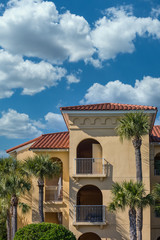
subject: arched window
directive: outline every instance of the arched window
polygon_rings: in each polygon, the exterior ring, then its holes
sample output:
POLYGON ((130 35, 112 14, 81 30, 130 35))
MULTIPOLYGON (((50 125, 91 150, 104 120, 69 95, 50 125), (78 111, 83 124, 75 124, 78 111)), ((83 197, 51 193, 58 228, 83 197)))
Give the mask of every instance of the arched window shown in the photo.
POLYGON ((154 161, 154 175, 159 176, 160 174, 160 153, 159 153, 155 156, 154 161))
POLYGON ((62 161, 58 158, 52 158, 53 161, 59 162, 59 163, 61 166, 61 174, 58 176, 54 176, 50 179, 51 178, 46 178, 45 181, 45 200, 46 202, 55 201, 53 202, 62 201, 63 199, 63 166, 62 161))
POLYGON ((78 239, 79 240, 101 240, 101 239, 97 234, 90 232, 86 233, 85 233, 81 235, 78 239))
POLYGON ((85 139, 78 144, 77 149, 77 156, 75 164, 76 173, 74 174, 82 174, 80 175, 86 174, 84 175, 91 174, 104 174, 104 170, 103 165, 104 167, 104 161, 102 158, 102 148, 100 144, 97 140, 91 139, 85 139))
POLYGON ((78 191, 77 196, 76 215, 76 222, 104 222, 105 220, 105 207, 101 204, 103 204, 103 199, 101 190, 97 187, 93 185, 87 185, 85 186, 84 186, 78 191))

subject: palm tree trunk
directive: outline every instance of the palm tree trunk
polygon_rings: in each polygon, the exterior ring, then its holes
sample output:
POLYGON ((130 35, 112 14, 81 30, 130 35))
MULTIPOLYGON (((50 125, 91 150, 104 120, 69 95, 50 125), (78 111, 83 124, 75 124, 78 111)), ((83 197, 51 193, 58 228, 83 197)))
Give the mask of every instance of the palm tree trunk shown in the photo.
POLYGON ((13 195, 11 200, 12 210, 13 208, 12 221, 12 240, 14 239, 15 234, 17 231, 17 211, 18 199, 16 195, 13 195))
POLYGON ((40 218, 40 222, 44 222, 43 206, 43 193, 44 183, 43 179, 38 179, 39 194, 39 210, 40 218))
POLYGON ((130 240, 137 240, 136 224, 136 210, 132 208, 129 210, 129 214, 130 226, 130 240))
POLYGON ((7 210, 7 217, 6 221, 7 233, 7 240, 11 240, 11 225, 10 216, 10 212, 11 211, 7 210))
MULTIPOLYGON (((138 138, 135 139, 134 138, 132 142, 135 149, 136 168, 136 176, 137 182, 142 182, 142 167, 141 154, 141 150, 142 140, 138 138)), ((137 226, 138 240, 142 240, 142 234, 143 218, 143 210, 142 208, 138 208, 137 211, 137 226)))
POLYGON ((141 154, 141 149, 140 149, 142 144, 142 140, 138 138, 137 140, 137 138, 132 141, 132 142, 135 149, 135 153, 136 165, 136 178, 138 182, 142 182, 142 169, 141 154))

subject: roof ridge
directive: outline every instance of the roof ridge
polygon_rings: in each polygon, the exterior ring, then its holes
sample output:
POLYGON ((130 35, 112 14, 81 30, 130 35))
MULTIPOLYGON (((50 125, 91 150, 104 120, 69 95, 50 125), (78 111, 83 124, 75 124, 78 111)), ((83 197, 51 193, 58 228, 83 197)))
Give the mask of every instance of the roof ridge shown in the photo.
POLYGON ((137 106, 142 107, 151 107, 155 109, 156 111, 157 109, 157 107, 156 106, 146 105, 131 104, 121 103, 117 103, 104 102, 102 103, 87 104, 77 105, 62 107, 60 107, 60 110, 63 110, 63 108, 71 108, 78 107, 76 108, 80 107, 95 106, 99 105, 103 105, 108 104, 116 106, 116 105, 121 106, 135 106, 139 107, 137 106))
POLYGON ((49 135, 61 133, 69 133, 69 131, 61 131, 63 132, 58 132, 50 133, 42 134, 41 136, 49 135))

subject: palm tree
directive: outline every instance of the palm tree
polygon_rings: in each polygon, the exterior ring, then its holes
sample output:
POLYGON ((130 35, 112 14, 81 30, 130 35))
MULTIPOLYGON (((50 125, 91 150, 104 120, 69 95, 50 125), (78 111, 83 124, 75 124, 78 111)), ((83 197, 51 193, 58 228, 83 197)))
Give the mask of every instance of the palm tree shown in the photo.
MULTIPOLYGON (((135 150, 136 170, 136 178, 138 182, 142 182, 142 167, 141 154, 142 136, 148 134, 150 126, 149 125, 149 117, 145 114, 142 112, 138 112, 134 113, 126 113, 124 117, 120 119, 120 123, 117 128, 117 132, 120 137, 121 140, 125 139, 132 140, 133 145, 135 150)), ((143 215, 142 208, 139 208, 137 212, 137 220, 138 236, 138 240, 142 240, 142 228, 143 222, 142 224, 143 215)))
POLYGON ((44 195, 43 191, 44 185, 44 180, 47 176, 47 178, 51 178, 54 176, 58 176, 61 172, 61 166, 59 162, 55 161, 53 162, 48 155, 36 155, 32 158, 28 158, 26 161, 26 169, 28 169, 30 173, 38 179, 39 195, 39 206, 40 222, 44 222, 43 205, 43 201, 44 195))
POLYGON ((130 229, 130 240, 137 240, 136 220, 136 214, 137 208, 141 207, 140 206, 144 208, 145 207, 153 203, 151 194, 146 195, 144 188, 144 186, 141 182, 137 182, 135 183, 132 181, 128 182, 124 181, 123 183, 115 183, 112 187, 112 201, 109 206, 109 210, 111 211, 115 211, 119 209, 124 210, 125 210, 127 206, 129 208, 128 215, 129 213, 130 229))
MULTIPOLYGON (((7 216, 7 210, 5 202, 3 199, 0 199, 0 239, 3 240, 1 239, 6 239, 7 230, 7 220, 6 222, 7 216)), ((8 237, 7 239, 8 240, 8 237)))
POLYGON ((12 158, 6 158, 0 160, 0 175, 1 179, 0 188, 0 199, 2 199, 5 201, 7 212, 7 226, 8 238, 9 240, 11 234, 11 238, 12 240, 17 230, 17 208, 19 201, 20 196, 24 195, 26 191, 30 192, 31 186, 30 180, 29 178, 29 174, 25 171, 23 167, 23 163, 19 162, 19 161, 12 158), (12 235, 10 232, 10 220, 11 218, 12 233, 12 235), (10 215, 10 211, 11 209, 11 213, 10 215))

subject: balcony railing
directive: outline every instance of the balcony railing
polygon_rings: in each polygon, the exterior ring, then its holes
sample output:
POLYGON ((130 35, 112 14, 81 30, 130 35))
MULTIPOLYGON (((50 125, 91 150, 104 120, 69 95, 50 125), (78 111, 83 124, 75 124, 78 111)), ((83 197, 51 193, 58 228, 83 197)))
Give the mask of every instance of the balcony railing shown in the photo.
POLYGON ((154 169, 154 175, 156 176, 160 176, 160 169, 154 169))
POLYGON ((55 201, 53 202, 62 201, 63 199, 63 190, 61 178, 60 178, 58 182, 58 185, 56 186, 51 185, 49 186, 46 185, 45 188, 45 202, 50 202, 55 201))
POLYGON ((104 158, 75 158, 74 161, 74 175, 77 176, 106 176, 106 162, 104 158))
POLYGON ((74 208, 74 224, 78 225, 85 224, 86 226, 87 222, 89 224, 99 224, 97 225, 105 224, 106 222, 106 206, 102 205, 76 205, 74 208))

